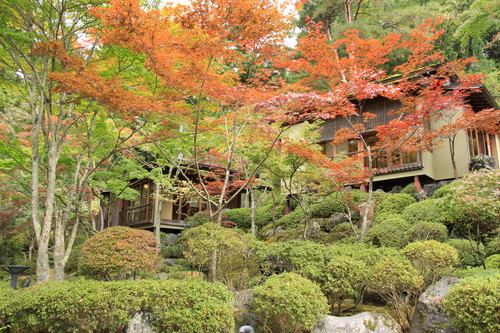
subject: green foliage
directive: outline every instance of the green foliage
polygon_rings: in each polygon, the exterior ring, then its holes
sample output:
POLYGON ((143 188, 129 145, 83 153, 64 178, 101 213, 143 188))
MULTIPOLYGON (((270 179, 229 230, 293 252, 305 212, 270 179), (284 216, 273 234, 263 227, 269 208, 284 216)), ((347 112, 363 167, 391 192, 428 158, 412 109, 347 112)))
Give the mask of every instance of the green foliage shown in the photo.
POLYGON ((329 195, 323 200, 318 203, 313 204, 310 209, 310 213, 311 217, 322 218, 328 218, 333 214, 338 212, 342 212, 346 211, 347 207, 346 203, 345 203, 344 199, 340 193, 336 192, 329 195))
POLYGON ((404 208, 400 215, 411 224, 415 224, 421 222, 444 223, 446 220, 444 216, 444 212, 440 208, 437 203, 437 199, 428 199, 413 203, 404 208))
POLYGON ((368 286, 369 290, 378 294, 387 301, 392 303, 395 311, 396 319, 404 329, 408 329, 413 312, 413 305, 420 293, 421 288, 424 282, 423 278, 407 259, 397 256, 388 256, 379 261, 370 271, 370 280, 368 286))
MULTIPOLYGON (((464 268, 477 266, 481 265, 482 262, 477 250, 476 244, 475 244, 469 240, 463 239, 449 239, 448 244, 454 247, 458 251, 459 257, 459 263, 460 261, 459 267, 464 268)), ((479 250, 484 257, 484 247, 481 243, 479 250)))
POLYGON ((443 211, 448 222, 454 227, 455 231, 460 232, 469 238, 475 239, 477 243, 485 236, 500 226, 500 170, 493 170, 489 171, 477 171, 469 173, 462 178, 454 181, 450 183, 449 192, 440 199, 439 203, 443 211))
POLYGON ((459 332, 468 333, 483 333, 496 332, 500 331, 500 274, 495 277, 475 277, 462 280, 461 283, 454 285, 447 294, 443 303, 445 311, 450 315, 452 319, 451 323, 459 332))
POLYGON ((273 214, 276 221, 277 220, 283 216, 283 210, 282 208, 278 209, 274 205, 272 201, 269 202, 265 204, 267 205, 262 205, 256 208, 255 217, 255 222, 258 227, 262 227, 272 223, 273 219, 273 214))
POLYGON ((201 211, 187 218, 191 227, 196 227, 206 223, 210 222, 210 216, 208 212, 206 211, 201 211))
POLYGON ((8 290, 0 290, 0 321, 1 325, 10 324, 12 332, 116 332, 124 330, 134 312, 141 310, 152 312, 156 331, 161 332, 226 332, 233 328, 233 311, 230 304, 232 296, 225 286, 218 284, 211 284, 198 279, 178 281, 174 280, 141 280, 106 282, 80 279, 70 281, 44 284, 19 290, 14 294, 8 290))
POLYGON ((158 254, 159 250, 156 245, 156 239, 154 234, 148 231, 134 229, 127 227, 110 227, 102 231, 85 241, 80 251, 79 272, 83 275, 94 278, 107 280, 124 279, 137 276, 143 273, 151 273, 155 271, 159 258, 158 254))
POLYGON ((217 256, 215 272, 211 272, 215 275, 216 280, 224 282, 227 285, 239 289, 247 287, 248 280, 255 275, 258 270, 257 260, 252 254, 256 245, 256 241, 253 235, 245 233, 240 229, 236 228, 226 228, 214 223, 206 223, 197 227, 186 230, 182 235, 179 241, 184 248, 184 257, 195 267, 202 271, 207 271, 212 263, 213 257, 215 250, 217 256))
POLYGON ((301 209, 297 209, 286 215, 284 215, 278 220, 277 221, 277 225, 284 229, 291 229, 297 227, 303 219, 305 215, 303 211, 301 209))
MULTIPOLYGON (((331 229, 330 233, 328 234, 327 241, 330 242, 355 243, 357 239, 356 235, 350 223, 345 222, 338 225, 331 229)), ((358 233, 358 227, 354 224, 354 230, 358 233)))
POLYGON ((498 236, 488 242, 485 249, 486 251, 486 255, 489 256, 495 254, 500 254, 500 237, 498 236))
POLYGON ((275 322, 280 328, 280 332, 293 333, 297 333, 312 329, 318 322, 328 311, 327 301, 325 297, 321 292, 319 286, 309 280, 294 273, 283 273, 283 274, 272 276, 261 286, 255 287, 254 300, 254 306, 260 317, 264 321, 267 327, 275 322))
POLYGON ((430 240, 435 240, 441 242, 446 242, 448 239, 448 231, 447 227, 443 224, 439 223, 425 222, 420 222, 415 224, 407 231, 406 238, 409 242, 421 241, 430 240))
POLYGON ((440 278, 444 276, 449 276, 459 262, 458 252, 455 248, 448 244, 441 243, 433 240, 409 243, 402 251, 405 256, 409 259, 412 264, 422 275, 426 284, 429 285, 435 282, 440 278))
POLYGON ((233 209, 223 212, 226 216, 226 220, 236 223, 237 227, 243 229, 243 230, 247 230, 252 227, 251 226, 251 208, 235 208, 237 209, 233 209))
POLYGON ((432 198, 434 199, 438 199, 446 196, 452 194, 451 185, 451 183, 449 183, 439 188, 433 193, 432 198))
POLYGON ((376 214, 385 213, 390 213, 399 214, 408 206, 416 202, 415 198, 408 194, 400 193, 390 195, 377 205, 376 210, 376 214))
POLYGON ((405 236, 407 231, 410 227, 410 224, 405 220, 401 218, 391 218, 386 220, 385 220, 369 229, 365 236, 364 242, 370 243, 376 246, 395 247, 403 247, 406 241, 405 236))
POLYGON ((183 248, 180 244, 161 244, 161 247, 160 254, 163 258, 172 259, 178 258, 182 258, 184 249, 183 248))
POLYGON ((500 269, 500 254, 495 254, 486 258, 485 263, 487 269, 500 269))
POLYGON ((404 187, 400 193, 404 194, 408 194, 412 196, 413 197, 417 197, 415 196, 419 193, 418 192, 414 184, 412 183, 411 183, 404 187))

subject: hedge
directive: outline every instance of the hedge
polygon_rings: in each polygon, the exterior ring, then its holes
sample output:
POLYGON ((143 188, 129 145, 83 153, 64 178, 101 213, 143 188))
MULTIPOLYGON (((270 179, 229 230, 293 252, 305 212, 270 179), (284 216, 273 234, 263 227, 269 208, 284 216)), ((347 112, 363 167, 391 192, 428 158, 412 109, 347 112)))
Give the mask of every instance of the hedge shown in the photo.
POLYGON ((226 332, 234 327, 233 312, 231 304, 232 295, 223 284, 212 284, 199 279, 175 280, 141 280, 105 282, 82 279, 76 279, 72 281, 45 283, 13 292, 7 289, 0 290, 0 327, 10 325, 13 333, 20 332, 47 333, 58 332, 122 332, 129 322, 134 312, 141 310, 151 312, 157 332, 183 332, 187 333, 208 332, 226 332))

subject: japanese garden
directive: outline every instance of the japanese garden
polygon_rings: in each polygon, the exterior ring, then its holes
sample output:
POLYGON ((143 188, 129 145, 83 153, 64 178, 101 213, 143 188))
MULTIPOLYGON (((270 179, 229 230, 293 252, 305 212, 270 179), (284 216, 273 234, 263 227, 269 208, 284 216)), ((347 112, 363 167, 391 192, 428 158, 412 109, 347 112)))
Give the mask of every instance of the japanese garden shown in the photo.
POLYGON ((0 0, 0 332, 183 332, 329 333, 334 332, 500 332, 500 83, 500 3, 484 0, 192 0, 181 1, 137 0, 0 0))

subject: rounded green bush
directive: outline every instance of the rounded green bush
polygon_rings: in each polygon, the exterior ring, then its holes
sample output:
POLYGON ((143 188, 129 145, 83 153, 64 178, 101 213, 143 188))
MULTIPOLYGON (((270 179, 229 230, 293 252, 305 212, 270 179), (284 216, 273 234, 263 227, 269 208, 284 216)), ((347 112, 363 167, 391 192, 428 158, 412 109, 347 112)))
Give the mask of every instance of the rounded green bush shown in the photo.
POLYGON ((334 193, 327 196, 322 202, 316 203, 311 206, 310 213, 311 217, 320 218, 328 218, 333 214, 339 212, 343 212, 347 210, 347 206, 342 196, 338 193, 334 193))
POLYGON ((497 237, 493 239, 487 243, 485 248, 486 252, 486 255, 489 256, 495 254, 500 254, 500 238, 498 235, 497 237))
POLYGON ((401 216, 411 224, 415 224, 419 222, 444 223, 446 222, 443 211, 437 204, 437 199, 427 199, 417 202, 413 203, 404 208, 402 212, 401 211, 401 216))
POLYGON ((486 258, 485 263, 487 269, 500 269, 500 254, 495 254, 486 258))
POLYGON ((251 209, 249 208, 236 208, 223 212, 226 216, 226 220, 236 223, 237 227, 245 230, 250 228, 251 226, 251 209))
POLYGON ((79 271, 82 275, 93 278, 107 280, 127 279, 131 277, 135 277, 142 274, 155 272, 159 259, 157 244, 155 235, 149 231, 134 229, 127 227, 110 227, 98 233, 85 241, 80 251, 79 271))
POLYGON ((443 224, 439 223, 425 222, 420 222, 413 225, 407 232, 407 237, 406 237, 409 242, 422 241, 431 240, 435 240, 441 242, 446 242, 448 239, 448 231, 447 227, 443 224))
MULTIPOLYGON (((460 264, 458 266, 462 268, 473 267, 481 265, 481 260, 478 253, 474 250, 473 246, 476 246, 476 244, 472 243, 468 240, 464 239, 450 239, 447 243, 452 246, 458 251, 460 264)), ((484 246, 480 245, 480 250, 484 258, 484 246)))
POLYGON ((284 215, 277 221, 277 225, 283 228, 284 229, 291 229, 297 227, 300 223, 304 217, 304 213, 301 209, 297 209, 286 215, 284 215))
POLYGON ((273 214, 275 220, 280 219, 284 213, 284 209, 280 206, 276 207, 272 202, 270 202, 256 208, 255 217, 255 222, 258 227, 263 227, 273 222, 273 214))
POLYGON ((408 194, 400 193, 390 195, 376 206, 376 211, 377 214, 389 212, 390 213, 400 214, 407 206, 416 202, 415 198, 408 194))
POLYGON ((416 242, 408 244, 402 251, 405 256, 409 259, 413 266, 415 268, 420 271, 427 284, 430 284, 436 282, 438 278, 449 275, 459 263, 458 251, 450 245, 433 240, 428 240, 426 241, 416 242))
POLYGON ((3 297, 4 291, 0 291, 0 323, 11 326, 11 332, 16 333, 31 332, 36 333, 55 332, 122 332, 129 323, 133 313, 140 310, 152 313, 156 332, 183 332, 187 333, 210 332, 227 332, 234 328, 233 310, 231 304, 232 295, 223 284, 212 284, 199 279, 175 280, 147 280, 115 281, 109 282, 78 279, 71 281, 46 283, 16 291, 16 297, 3 297))
MULTIPOLYGON (((354 243, 356 240, 356 235, 350 223, 345 222, 338 225, 333 228, 332 229, 328 235, 327 240, 327 241, 331 242, 354 243)), ((357 233, 358 231, 358 227, 354 225, 354 229, 357 233)))
POLYGON ((445 311, 452 319, 451 323, 459 332, 466 333, 487 333, 500 331, 500 275, 492 277, 473 277, 464 279, 459 283, 451 287, 445 298, 443 303, 445 311))
POLYGON ((370 243, 376 246, 395 247, 401 247, 405 245, 406 241, 405 236, 407 231, 410 227, 410 224, 405 220, 397 217, 388 219, 374 226, 368 230, 365 236, 364 242, 370 243))
POLYGON ((294 273, 284 273, 279 275, 275 275, 271 277, 262 285, 255 288, 254 297, 254 302, 255 308, 259 315, 261 320, 265 322, 267 326, 277 323, 282 333, 297 333, 312 329, 318 322, 323 317, 328 313, 328 306, 326 298, 321 292, 320 287, 311 281, 294 273))

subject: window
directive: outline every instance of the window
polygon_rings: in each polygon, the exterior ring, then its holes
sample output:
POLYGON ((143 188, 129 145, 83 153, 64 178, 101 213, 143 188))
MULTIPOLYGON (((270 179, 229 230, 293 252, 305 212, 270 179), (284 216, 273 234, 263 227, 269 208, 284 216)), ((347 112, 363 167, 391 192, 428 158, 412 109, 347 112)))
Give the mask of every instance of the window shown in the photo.
POLYGON ((131 185, 130 187, 135 190, 139 193, 138 197, 133 201, 125 201, 123 209, 121 213, 120 219, 122 225, 131 225, 152 220, 153 210, 152 198, 151 196, 153 184, 151 180, 147 179, 138 181, 131 185))

